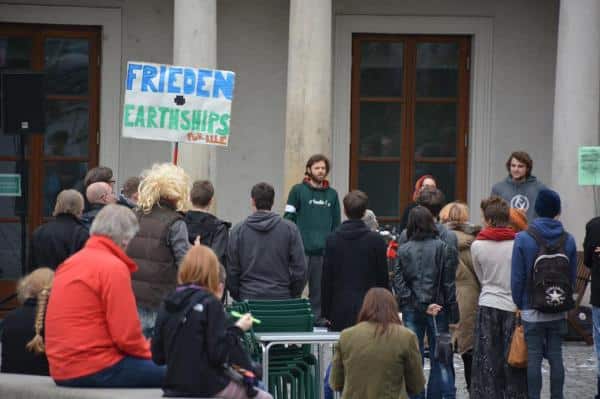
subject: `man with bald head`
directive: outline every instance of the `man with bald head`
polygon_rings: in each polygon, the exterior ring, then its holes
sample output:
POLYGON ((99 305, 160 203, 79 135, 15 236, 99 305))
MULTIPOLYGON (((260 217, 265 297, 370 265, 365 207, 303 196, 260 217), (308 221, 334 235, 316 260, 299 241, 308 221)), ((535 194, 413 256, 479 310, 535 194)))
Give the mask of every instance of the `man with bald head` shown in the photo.
POLYGON ((95 217, 104 206, 116 202, 116 198, 111 185, 105 182, 96 182, 89 185, 86 190, 86 197, 90 205, 88 210, 83 214, 82 221, 85 227, 89 229, 95 217))

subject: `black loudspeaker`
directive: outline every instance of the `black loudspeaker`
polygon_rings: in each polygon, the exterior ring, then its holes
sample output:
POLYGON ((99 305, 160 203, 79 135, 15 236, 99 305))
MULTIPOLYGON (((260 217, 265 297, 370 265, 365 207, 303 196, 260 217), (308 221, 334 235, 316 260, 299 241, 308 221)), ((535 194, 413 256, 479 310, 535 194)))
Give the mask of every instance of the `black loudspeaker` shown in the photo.
POLYGON ((16 71, 5 71, 0 74, 0 99, 1 121, 1 131, 6 135, 41 133, 45 133, 45 91, 44 84, 45 78, 43 73, 16 71))

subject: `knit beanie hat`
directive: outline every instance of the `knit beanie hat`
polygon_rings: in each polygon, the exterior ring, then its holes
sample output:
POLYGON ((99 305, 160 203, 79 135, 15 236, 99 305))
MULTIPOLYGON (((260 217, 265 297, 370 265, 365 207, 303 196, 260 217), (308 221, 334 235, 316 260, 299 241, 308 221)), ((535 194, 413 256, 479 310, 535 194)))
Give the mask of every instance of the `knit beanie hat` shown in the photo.
POLYGON ((528 222, 526 214, 522 209, 514 208, 510 208, 509 213, 509 224, 513 227, 515 231, 519 232, 522 231, 527 230, 528 226, 528 222))
POLYGON ((542 189, 538 194, 537 198, 535 202, 535 211, 539 217, 553 218, 561 213, 561 202, 560 197, 558 193, 552 190, 548 189, 542 189))

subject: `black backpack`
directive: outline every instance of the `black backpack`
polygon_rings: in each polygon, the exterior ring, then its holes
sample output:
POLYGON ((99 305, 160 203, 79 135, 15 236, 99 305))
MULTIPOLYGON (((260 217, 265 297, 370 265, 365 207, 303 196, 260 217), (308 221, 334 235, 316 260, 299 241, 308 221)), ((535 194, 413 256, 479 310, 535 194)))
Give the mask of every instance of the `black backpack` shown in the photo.
POLYGON ((529 298, 531 308, 544 313, 556 313, 566 311, 574 308, 573 291, 571 280, 571 268, 568 257, 565 252, 565 245, 568 235, 565 231, 558 240, 555 245, 550 245, 543 239, 541 235, 536 229, 529 227, 527 231, 535 240, 539 248, 531 273, 530 280, 529 298))

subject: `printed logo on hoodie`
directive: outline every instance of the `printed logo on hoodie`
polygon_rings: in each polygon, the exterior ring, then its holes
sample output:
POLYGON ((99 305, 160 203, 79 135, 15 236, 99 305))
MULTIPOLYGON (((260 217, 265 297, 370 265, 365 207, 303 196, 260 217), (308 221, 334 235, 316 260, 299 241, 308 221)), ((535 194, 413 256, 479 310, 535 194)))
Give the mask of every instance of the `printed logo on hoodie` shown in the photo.
POLYGON ((320 200, 312 199, 310 200, 309 201, 309 205, 314 205, 327 207, 331 207, 333 205, 327 200, 320 200))
POLYGON ((512 198, 510 202, 510 207, 512 208, 521 209, 525 211, 529 210, 530 204, 529 199, 525 196, 521 194, 518 194, 513 197, 512 198))

